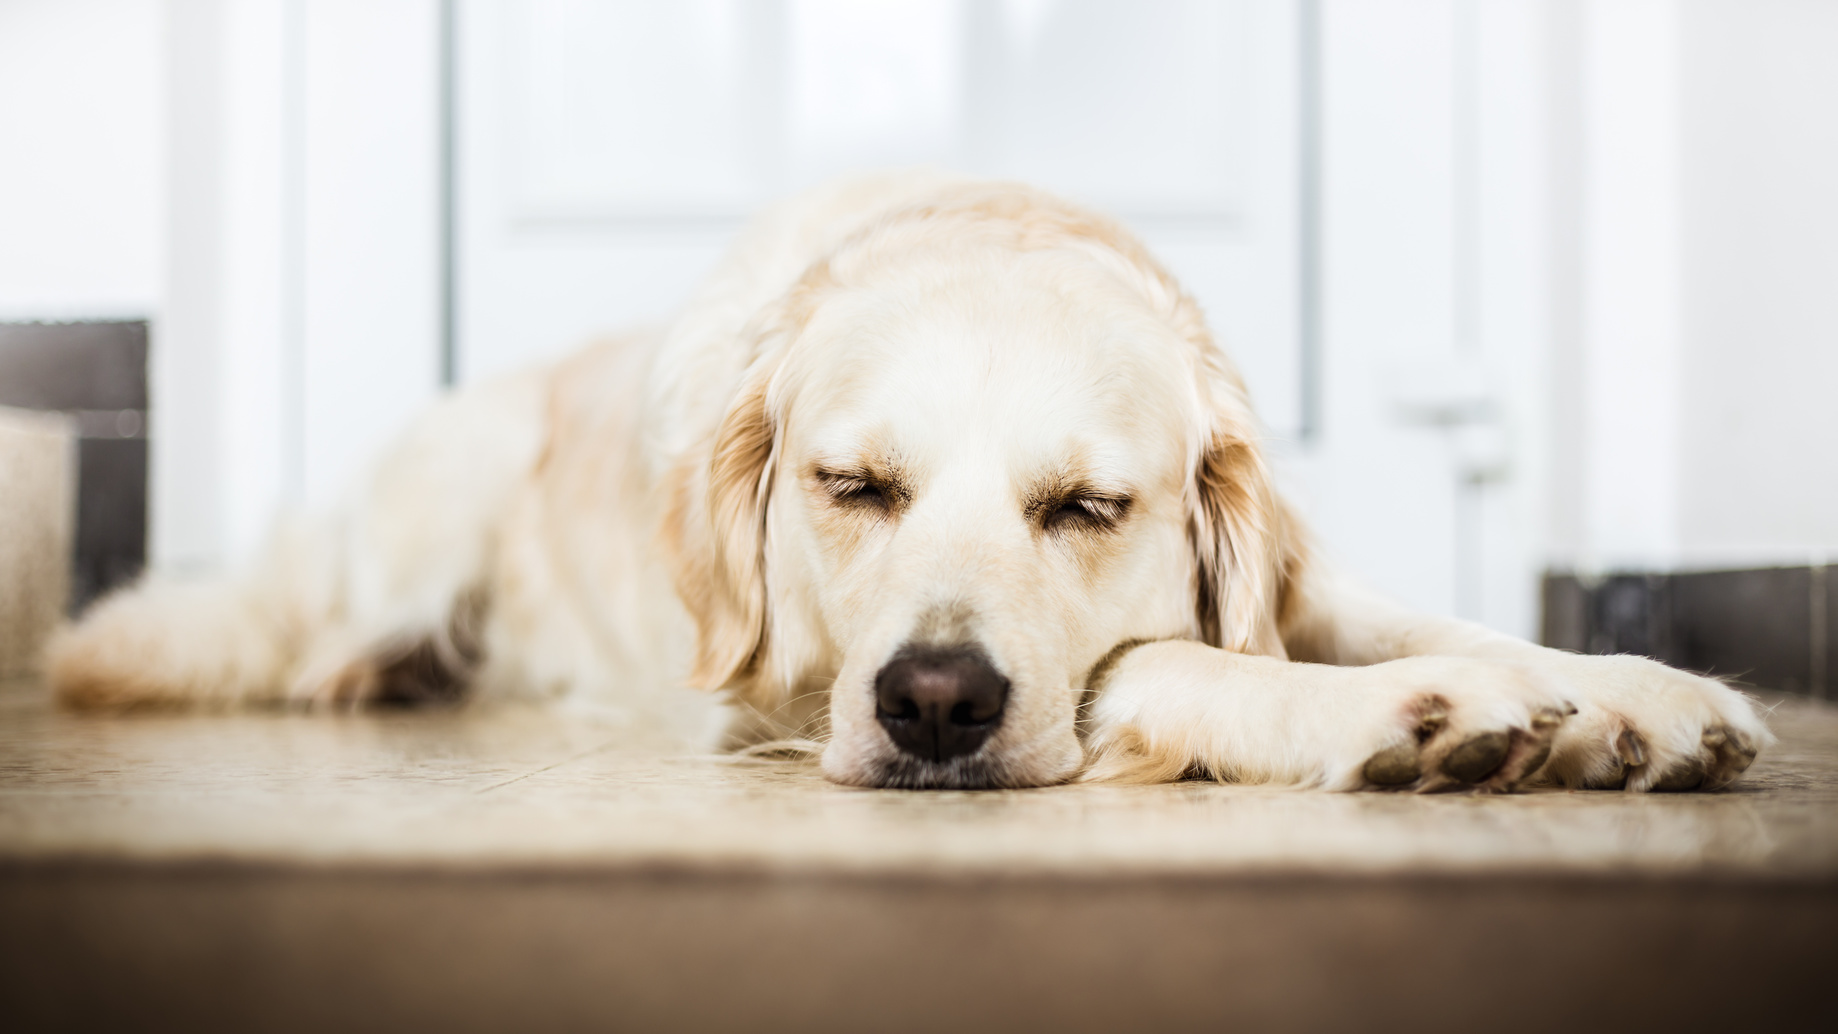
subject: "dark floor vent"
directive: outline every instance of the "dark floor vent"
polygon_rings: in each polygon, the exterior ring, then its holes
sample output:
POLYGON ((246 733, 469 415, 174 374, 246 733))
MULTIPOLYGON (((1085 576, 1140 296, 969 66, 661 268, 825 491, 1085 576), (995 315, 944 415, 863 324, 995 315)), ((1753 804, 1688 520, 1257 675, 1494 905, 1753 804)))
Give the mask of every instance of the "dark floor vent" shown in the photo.
POLYGON ((0 405, 39 410, 63 411, 73 416, 80 433, 77 514, 70 605, 77 610, 102 593, 137 576, 145 565, 148 497, 148 324, 143 321, 54 323, 0 323, 0 405))
POLYGON ((1838 673, 1834 673, 1830 650, 1838 638, 1838 569, 1816 566, 1662 574, 1621 574, 1590 580, 1567 574, 1546 575, 1543 592, 1543 641, 1548 645, 1594 654, 1632 653, 1757 686, 1838 700, 1838 673))

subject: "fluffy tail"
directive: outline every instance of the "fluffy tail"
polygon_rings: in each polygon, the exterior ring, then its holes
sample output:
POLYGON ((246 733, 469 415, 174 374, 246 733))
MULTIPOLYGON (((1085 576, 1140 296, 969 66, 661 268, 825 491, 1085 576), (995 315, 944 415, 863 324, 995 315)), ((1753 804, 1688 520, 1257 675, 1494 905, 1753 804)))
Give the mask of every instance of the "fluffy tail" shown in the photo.
POLYGON ((79 624, 64 629, 50 643, 46 666, 48 678, 60 700, 70 706, 111 709, 142 706, 224 706, 253 700, 282 698, 293 657, 285 624, 233 583, 153 584, 115 595, 94 606, 79 624))
POLYGON ((292 694, 307 645, 328 625, 334 592, 330 580, 338 566, 324 537, 296 530, 280 534, 254 570, 237 577, 195 582, 150 581, 102 599, 75 624, 62 629, 47 647, 46 674, 60 701, 70 706, 107 709, 174 706, 205 707, 287 699, 292 694))
POLYGON ((484 591, 457 586, 426 607, 423 619, 397 613, 394 620, 354 613, 338 559, 323 541, 304 544, 282 538, 255 571, 238 578, 195 583, 151 582, 106 598, 52 639, 46 658, 47 677, 61 703, 81 709, 220 708, 259 703, 333 704, 438 702, 458 698, 482 657, 482 626, 488 601, 484 591))

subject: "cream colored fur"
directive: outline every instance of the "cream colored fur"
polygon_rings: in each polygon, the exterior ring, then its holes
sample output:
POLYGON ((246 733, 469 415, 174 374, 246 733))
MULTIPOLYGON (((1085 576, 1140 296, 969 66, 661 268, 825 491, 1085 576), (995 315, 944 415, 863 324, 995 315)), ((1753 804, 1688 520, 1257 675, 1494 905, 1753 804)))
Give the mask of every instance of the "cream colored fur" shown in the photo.
POLYGON ((63 700, 78 706, 201 705, 527 695, 598 700, 640 721, 696 729, 720 698, 731 705, 727 746, 813 741, 830 778, 867 785, 1038 785, 1076 777, 1162 780, 1194 775, 1332 787, 1507 790, 1538 780, 1633 789, 1715 787, 1735 779, 1769 738, 1748 699, 1720 684, 1637 659, 1577 657, 1395 607, 1340 580, 1309 551, 1305 532, 1271 486, 1244 386, 1191 300, 1116 224, 1028 188, 915 175, 848 181, 764 213, 671 328, 609 341, 548 367, 466 389, 429 410, 334 513, 287 526, 251 570, 201 586, 151 583, 104 601, 54 643, 49 672, 63 700), (947 769, 905 762, 875 719, 874 673, 906 643, 975 643, 1013 684, 1001 724, 978 755, 947 769), (721 692, 714 698, 682 692, 684 682, 721 692))

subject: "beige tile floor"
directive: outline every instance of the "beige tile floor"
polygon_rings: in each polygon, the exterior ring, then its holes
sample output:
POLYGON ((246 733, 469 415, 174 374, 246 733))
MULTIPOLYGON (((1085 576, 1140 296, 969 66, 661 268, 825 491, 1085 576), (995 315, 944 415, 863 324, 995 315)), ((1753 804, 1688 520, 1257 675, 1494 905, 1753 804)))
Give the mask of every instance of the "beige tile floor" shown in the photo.
POLYGON ((465 867, 682 865, 810 872, 924 873, 1217 874, 1257 872, 1725 874, 1821 878, 1838 875, 1838 708, 1796 698, 1770 697, 1780 741, 1731 792, 1679 795, 1539 792, 1503 797, 1351 795, 1192 783, 1152 787, 1067 786, 1008 792, 877 792, 829 785, 809 762, 757 761, 673 751, 602 718, 535 708, 312 715, 274 713, 96 716, 58 712, 34 684, 14 683, 0 690, 0 860, 103 859, 346 862, 465 867))
POLYGON ((1838 1029, 1838 997, 1826 989, 1838 949, 1838 707, 1772 697, 1779 743, 1732 792, 1677 795, 1545 792, 1493 798, 1348 795, 1195 784, 945 794, 859 790, 826 784, 812 765, 683 753, 607 718, 532 708, 373 713, 84 716, 55 711, 36 685, 0 686, 0 1025, 19 1030, 355 1031, 654 1030, 840 1031, 1131 1030, 1461 1031, 1838 1029))

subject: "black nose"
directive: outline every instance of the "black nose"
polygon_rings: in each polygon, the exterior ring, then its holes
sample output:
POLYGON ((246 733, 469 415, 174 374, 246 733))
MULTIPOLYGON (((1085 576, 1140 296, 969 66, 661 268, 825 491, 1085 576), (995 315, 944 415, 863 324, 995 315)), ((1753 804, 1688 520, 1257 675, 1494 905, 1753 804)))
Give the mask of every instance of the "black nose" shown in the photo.
POLYGON ((907 646, 879 671, 875 681, 878 721, 901 750, 920 759, 941 762, 976 751, 1001 722, 1010 684, 976 646, 933 647, 907 646))

